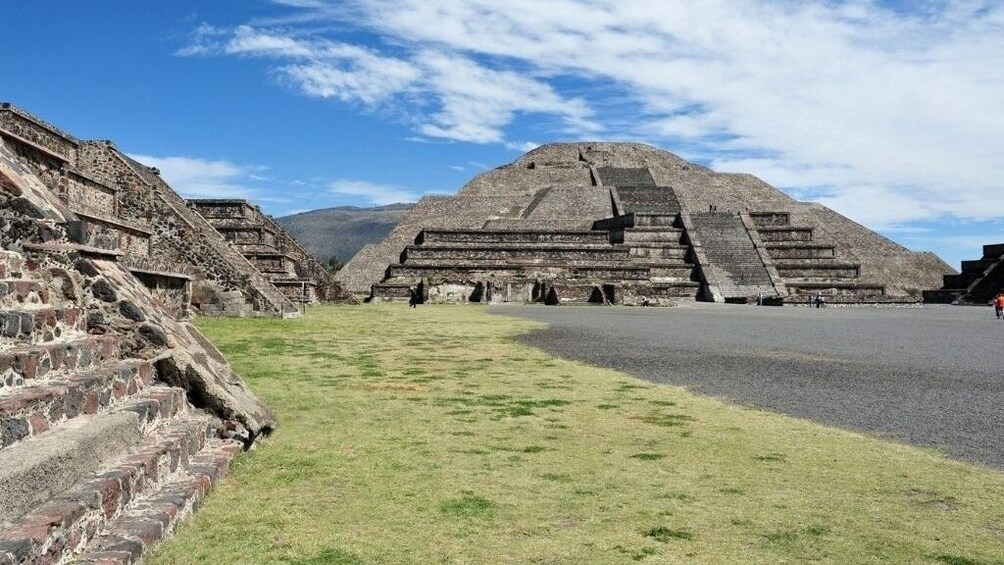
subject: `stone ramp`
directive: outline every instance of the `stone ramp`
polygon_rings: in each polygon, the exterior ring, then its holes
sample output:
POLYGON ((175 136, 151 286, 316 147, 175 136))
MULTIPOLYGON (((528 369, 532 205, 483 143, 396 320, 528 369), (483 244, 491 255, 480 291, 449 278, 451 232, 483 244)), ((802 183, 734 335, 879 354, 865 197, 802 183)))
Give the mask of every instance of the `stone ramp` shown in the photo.
POLYGON ((943 276, 943 288, 924 292, 924 302, 931 303, 971 304, 981 305, 989 303, 999 292, 1004 292, 1004 243, 983 245, 983 254, 982 259, 963 261, 961 273, 943 276))
POLYGON ((747 298, 759 296, 776 296, 777 292, 769 272, 739 214, 721 213, 697 213, 689 215, 691 223, 687 230, 698 236, 708 263, 700 265, 708 278, 713 280, 724 298, 747 298))

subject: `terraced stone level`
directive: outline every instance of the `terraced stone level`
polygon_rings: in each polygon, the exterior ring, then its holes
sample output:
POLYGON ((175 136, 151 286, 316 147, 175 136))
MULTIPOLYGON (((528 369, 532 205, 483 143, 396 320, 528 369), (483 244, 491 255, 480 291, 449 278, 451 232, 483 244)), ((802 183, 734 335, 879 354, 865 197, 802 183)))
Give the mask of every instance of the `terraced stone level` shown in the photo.
POLYGON ((827 302, 845 303, 866 302, 913 302, 911 297, 896 298, 887 296, 885 285, 861 281, 861 264, 840 260, 834 245, 816 241, 814 237, 814 228, 805 226, 800 227, 790 226, 790 214, 786 212, 756 212, 750 214, 779 275, 784 282, 788 295, 787 301, 793 303, 808 302, 816 296, 824 297, 827 302))

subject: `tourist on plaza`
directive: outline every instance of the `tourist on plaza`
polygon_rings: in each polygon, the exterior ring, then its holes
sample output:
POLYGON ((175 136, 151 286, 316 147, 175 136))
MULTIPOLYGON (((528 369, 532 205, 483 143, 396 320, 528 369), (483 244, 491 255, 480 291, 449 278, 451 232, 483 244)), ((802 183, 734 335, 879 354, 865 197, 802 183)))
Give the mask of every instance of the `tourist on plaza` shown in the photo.
POLYGON ((995 297, 994 302, 996 317, 1000 320, 1004 314, 1004 290, 995 297))
POLYGON ((420 302, 418 293, 415 287, 411 287, 409 290, 409 306, 412 308, 417 308, 417 304, 420 302))

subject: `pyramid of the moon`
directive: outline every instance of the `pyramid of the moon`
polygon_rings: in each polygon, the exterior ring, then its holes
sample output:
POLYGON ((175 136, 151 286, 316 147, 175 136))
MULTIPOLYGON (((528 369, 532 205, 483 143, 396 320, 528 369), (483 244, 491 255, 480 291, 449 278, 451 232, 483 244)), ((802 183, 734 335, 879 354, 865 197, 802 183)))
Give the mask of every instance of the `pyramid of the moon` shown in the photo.
POLYGON ((425 197, 381 243, 365 247, 343 268, 338 278, 349 291, 369 294, 373 300, 409 299, 413 291, 426 302, 595 302, 629 304, 669 304, 683 300, 740 301, 761 297, 793 303, 821 296, 828 302, 872 303, 920 301, 923 290, 939 288, 952 269, 932 253, 911 251, 819 204, 798 201, 751 175, 718 173, 648 145, 623 143, 562 143, 540 146, 510 164, 476 176, 453 197, 425 197))

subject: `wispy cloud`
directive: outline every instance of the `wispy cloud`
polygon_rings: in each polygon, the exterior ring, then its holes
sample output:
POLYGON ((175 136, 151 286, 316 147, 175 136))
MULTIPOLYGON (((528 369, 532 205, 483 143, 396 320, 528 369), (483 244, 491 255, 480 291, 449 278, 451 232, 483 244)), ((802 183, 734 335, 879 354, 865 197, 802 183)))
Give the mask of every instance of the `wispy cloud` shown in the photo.
POLYGON ((359 197, 363 198, 371 204, 379 206, 397 203, 407 203, 416 201, 423 195, 419 191, 396 185, 382 184, 358 180, 340 179, 330 183, 327 188, 332 195, 359 197))
POLYGON ((533 117, 537 141, 570 136, 648 140, 720 169, 755 173, 771 183, 814 198, 876 228, 941 218, 1004 218, 1001 172, 1004 167, 1004 72, 1004 4, 988 1, 936 1, 898 5, 869 0, 804 3, 769 0, 693 2, 654 0, 552 0, 544 6, 533 0, 281 0, 289 9, 288 20, 222 30, 205 24, 178 54, 258 57, 280 66, 280 74, 303 94, 360 104, 368 108, 391 106, 422 137, 502 145, 516 151, 532 146, 512 132, 523 117, 533 117))
POLYGON ((162 177, 185 198, 237 198, 261 201, 284 201, 284 199, 266 196, 260 188, 252 186, 262 178, 255 174, 263 171, 266 167, 237 164, 224 160, 213 160, 181 156, 173 156, 161 157, 137 154, 129 154, 131 158, 143 164, 159 169, 162 177))

